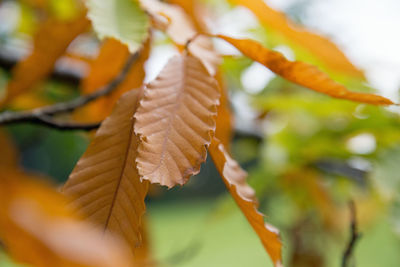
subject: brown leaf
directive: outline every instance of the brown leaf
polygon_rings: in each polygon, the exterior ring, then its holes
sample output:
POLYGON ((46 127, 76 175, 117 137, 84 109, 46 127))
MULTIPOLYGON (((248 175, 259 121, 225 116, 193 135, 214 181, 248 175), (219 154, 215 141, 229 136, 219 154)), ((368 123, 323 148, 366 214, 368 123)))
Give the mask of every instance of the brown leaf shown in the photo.
POLYGON ((287 38, 288 40, 305 48, 325 63, 326 65, 334 70, 352 75, 358 77, 363 78, 364 76, 363 72, 356 68, 336 45, 329 40, 302 27, 287 18, 284 14, 273 9, 268 6, 264 0, 230 0, 233 4, 241 5, 247 8, 253 12, 263 24, 287 38))
POLYGON ((18 261, 40 267, 92 267, 131 266, 129 250, 123 243, 110 236, 106 240, 101 233, 93 230, 92 226, 79 220, 73 212, 65 207, 66 199, 47 185, 30 179, 23 173, 2 168, 0 179, 0 236, 8 253, 18 261))
POLYGON ((371 104, 378 105, 390 105, 394 103, 388 99, 377 95, 365 93, 353 92, 349 91, 342 85, 334 81, 327 75, 314 66, 303 62, 295 61, 293 62, 288 60, 280 53, 264 47, 257 42, 249 39, 236 39, 221 35, 216 36, 223 39, 231 44, 248 57, 262 64, 277 74, 290 81, 318 92, 326 94, 333 97, 371 104))
POLYGON ((12 80, 8 83, 6 97, 0 101, 0 106, 8 103, 17 96, 32 88, 49 75, 53 68, 58 58, 63 55, 68 46, 75 38, 89 27, 89 22, 86 18, 86 14, 82 14, 72 21, 62 21, 51 18, 47 19, 40 27, 34 38, 32 53, 26 58, 17 64, 12 71, 12 80))
POLYGON ((151 248, 149 232, 148 233, 149 224, 147 219, 146 216, 143 216, 141 226, 142 224, 141 231, 142 242, 141 245, 135 251, 135 259, 134 259, 137 266, 146 267, 152 267, 157 266, 157 262, 154 260, 151 252, 151 248))
MULTIPOLYGON (((82 90, 84 94, 89 94, 100 89, 114 79, 121 71, 125 64, 125 63, 129 56, 129 52, 127 47, 115 39, 107 39, 103 44, 100 50, 98 57, 92 62, 90 71, 87 77, 82 82, 82 90)), ((148 39, 143 46, 139 53, 139 56, 128 72, 125 79, 109 96, 101 98, 87 105, 83 110, 78 112, 78 118, 87 122, 94 122, 101 121, 109 115, 110 115, 115 104, 124 93, 134 88, 138 88, 142 85, 145 75, 144 64, 148 57, 150 52, 150 39, 148 39)))
MULTIPOLYGON (((217 111, 215 137, 221 141, 229 152, 230 146, 230 142, 232 138, 233 120, 233 116, 231 112, 230 107, 228 92, 221 70, 220 70, 215 73, 215 77, 221 90, 220 104, 217 111)), ((205 21, 206 18, 204 12, 200 12, 205 10, 203 6, 199 1, 195 0, 170 0, 169 3, 178 5, 190 16, 191 20, 194 24, 197 31, 201 33, 207 32, 207 29, 205 21)), ((217 60, 211 64, 218 65, 218 58, 210 58, 209 62, 213 62, 213 60, 217 60)), ((207 48, 210 51, 214 51, 214 48, 210 42, 207 48)), ((196 37, 195 42, 197 38, 203 38, 201 35, 196 37)), ((199 49, 195 47, 194 49, 199 49)))
POLYGON ((141 90, 132 90, 124 95, 117 104, 111 116, 102 123, 94 139, 75 167, 62 191, 73 198, 72 204, 87 218, 98 225, 102 231, 117 233, 124 238, 131 247, 133 253, 141 242, 141 219, 145 211, 144 199, 147 193, 148 181, 141 182, 136 167, 135 159, 137 155, 138 140, 133 131, 135 120, 133 116, 139 101, 141 90))
POLYGON ((212 136, 215 130, 215 119, 219 96, 219 90, 215 80, 207 71, 200 61, 195 57, 187 55, 181 55, 173 58, 168 62, 155 81, 149 84, 145 90, 145 94, 135 115, 137 122, 135 126, 135 131, 139 136, 141 141, 138 152, 137 163, 139 173, 144 179, 170 187, 186 183, 190 176, 198 173, 200 169, 200 164, 206 160, 206 147, 210 144, 212 136))
POLYGON ((264 215, 257 210, 258 204, 254 190, 246 183, 247 176, 246 172, 240 168, 237 162, 230 157, 229 153, 225 150, 224 146, 218 139, 214 138, 209 149, 210 154, 221 177, 232 196, 259 237, 264 247, 270 256, 275 266, 282 266, 281 251, 281 243, 278 231, 272 226, 264 222, 264 215))
POLYGON ((187 42, 193 39, 188 48, 189 51, 203 63, 211 75, 214 75, 221 60, 219 56, 212 47, 212 40, 207 36, 202 35, 197 37, 198 33, 192 21, 182 8, 176 5, 172 5, 155 0, 148 0, 144 1, 142 0, 141 2, 143 6, 148 12, 154 16, 162 16, 168 19, 168 23, 166 31, 173 41, 181 47, 187 44, 187 42))
POLYGON ((0 146, 2 155, 0 157, 0 168, 4 166, 11 167, 16 167, 18 163, 18 153, 11 139, 7 133, 3 130, 1 130, 0 133, 0 146))

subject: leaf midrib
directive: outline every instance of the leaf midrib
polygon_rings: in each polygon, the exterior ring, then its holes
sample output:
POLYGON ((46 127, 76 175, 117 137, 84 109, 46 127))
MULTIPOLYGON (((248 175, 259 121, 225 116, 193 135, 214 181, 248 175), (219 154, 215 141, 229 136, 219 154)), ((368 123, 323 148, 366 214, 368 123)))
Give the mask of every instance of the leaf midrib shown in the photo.
MULTIPOLYGON (((115 204, 116 203, 118 194, 121 187, 121 183, 127 166, 130 150, 132 143, 134 132, 134 125, 135 119, 132 115, 131 118, 131 124, 129 133, 129 137, 127 148, 125 154, 124 160, 122 165, 122 169, 119 176, 118 181, 115 192, 113 196, 112 203, 111 201, 110 211, 107 217, 104 227, 104 232, 107 230, 113 211, 115 204)), ((138 101, 139 100, 135 101, 138 102, 138 101)), ((137 102, 136 105, 137 107, 137 102)))

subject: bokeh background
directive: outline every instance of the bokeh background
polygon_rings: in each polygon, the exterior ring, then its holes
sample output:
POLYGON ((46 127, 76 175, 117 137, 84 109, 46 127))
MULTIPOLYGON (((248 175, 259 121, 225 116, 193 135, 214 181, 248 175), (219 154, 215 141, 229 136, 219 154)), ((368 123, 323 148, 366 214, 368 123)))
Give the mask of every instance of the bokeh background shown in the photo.
MULTIPOLYGON (((249 173, 249 182, 256 189, 260 202, 260 210, 267 215, 267 221, 279 228, 282 233, 285 266, 339 266, 349 237, 350 214, 348 203, 351 199, 356 203, 358 227, 362 235, 355 248, 355 266, 370 267, 382 266, 393 267, 400 266, 400 165, 400 124, 398 107, 382 108, 333 99, 296 86, 278 77, 262 66, 243 57, 231 47, 223 42, 215 41, 216 48, 226 56, 222 63, 235 117, 235 129, 231 153, 249 173)), ((203 1, 212 12, 208 23, 214 32, 232 36, 253 38, 293 59, 303 60, 318 65, 332 77, 355 91, 376 92, 399 103, 400 75, 400 38, 398 32, 400 25, 400 2, 396 0, 265 0, 268 5, 287 14, 293 21, 330 38, 356 66, 365 71, 366 81, 350 76, 338 74, 316 61, 312 54, 303 50, 294 43, 285 41, 263 24, 246 8, 230 6, 225 0, 203 1)), ((211 160, 207 159, 199 175, 193 177, 186 186, 169 190, 154 185, 147 200, 149 228, 155 258, 166 266, 209 267, 273 266, 257 237, 226 191, 211 160)), ((90 136, 84 132, 63 132, 39 126, 22 124, 6 127, 21 153, 21 164, 25 169, 43 174, 59 185, 63 183, 88 145, 90 136)), ((43 2, 50 11, 61 17, 73 16, 75 0, 12 1, 2 0, 0 4, 0 95, 4 90, 13 64, 29 53, 33 34, 38 26, 38 13, 36 3, 43 2)), ((76 82, 88 72, 85 62, 65 57, 57 63, 56 70, 63 73, 42 85, 32 94, 19 98, 13 107, 26 109, 74 98, 80 93, 76 82)), ((178 53, 166 35, 154 31, 154 46, 146 66, 146 81, 151 81, 171 56, 178 53)), ((98 41, 93 34, 85 34, 73 43, 69 50, 86 57, 94 57, 98 51, 98 41)), ((18 266, 1 253, 0 267, 18 266)))

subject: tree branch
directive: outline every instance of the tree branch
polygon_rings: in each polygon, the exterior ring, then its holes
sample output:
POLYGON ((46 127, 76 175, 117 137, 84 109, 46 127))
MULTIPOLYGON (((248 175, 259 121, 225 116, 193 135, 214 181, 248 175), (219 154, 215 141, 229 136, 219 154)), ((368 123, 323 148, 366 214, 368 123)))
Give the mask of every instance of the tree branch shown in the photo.
POLYGON ((62 130, 91 130, 97 128, 101 123, 89 124, 78 124, 70 122, 61 122, 54 119, 50 116, 70 112, 89 103, 90 102, 107 95, 117 88, 126 77, 131 67, 139 56, 140 50, 130 56, 119 75, 111 82, 103 88, 92 93, 93 94, 84 95, 70 101, 59 103, 53 105, 26 111, 17 112, 7 111, 0 113, 0 125, 12 124, 26 122, 36 124, 40 124, 62 130))
POLYGON ((342 261, 342 267, 350 267, 349 262, 351 258, 356 242, 360 237, 362 235, 358 232, 357 227, 356 212, 356 208, 354 202, 350 200, 349 204, 350 212, 350 216, 351 220, 350 225, 351 235, 349 241, 345 250, 343 254, 342 261))

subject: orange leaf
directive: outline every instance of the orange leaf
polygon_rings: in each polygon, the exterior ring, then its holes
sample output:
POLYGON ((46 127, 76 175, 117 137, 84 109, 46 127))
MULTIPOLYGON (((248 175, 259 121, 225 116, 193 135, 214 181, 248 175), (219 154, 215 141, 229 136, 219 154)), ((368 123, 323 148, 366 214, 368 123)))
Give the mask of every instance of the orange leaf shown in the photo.
POLYGON ((141 141, 138 152, 137 163, 139 173, 144 179, 170 187, 186 183, 190 176, 198 173, 200 169, 200 164, 206 160, 206 148, 210 143, 215 130, 215 119, 219 96, 219 90, 215 79, 211 77, 200 61, 195 57, 188 55, 181 55, 173 58, 168 62, 155 81, 149 84, 145 90, 145 94, 135 115, 137 122, 135 126, 135 131, 139 136, 141 141))
POLYGON ((72 21, 62 21, 51 18, 47 19, 41 26, 34 38, 33 49, 32 53, 26 58, 17 64, 12 71, 12 80, 8 83, 6 97, 0 101, 0 106, 7 104, 14 98, 35 86, 49 75, 53 68, 58 58, 63 55, 69 45, 78 35, 86 30, 90 24, 86 18, 86 14, 82 14, 77 18, 72 21))
POLYGON ((18 165, 18 153, 11 139, 8 135, 4 130, 0 130, 0 145, 2 156, 0 156, 0 167, 3 166, 10 167, 14 167, 18 165))
POLYGON ((252 11, 258 18, 259 21, 285 37, 299 45, 305 48, 325 63, 326 65, 334 70, 356 76, 357 77, 364 78, 363 72, 356 68, 336 45, 329 40, 302 27, 290 20, 282 13, 271 8, 262 0, 230 0, 233 4, 241 5, 252 11))
POLYGON ((221 72, 220 71, 216 73, 216 78, 221 89, 220 105, 218 107, 216 121, 216 127, 215 136, 224 146, 229 152, 230 149, 230 143, 232 139, 232 136, 234 120, 230 106, 229 98, 228 94, 228 90, 223 79, 221 72))
POLYGON ((110 235, 106 240, 101 233, 93 230, 91 225, 81 222, 71 210, 65 208, 66 199, 62 196, 45 184, 28 179, 25 174, 12 170, 2 169, 0 180, 0 236, 8 252, 18 261, 40 267, 51 267, 55 266, 66 267, 92 267, 131 266, 128 247, 110 235))
POLYGON ((278 231, 272 226, 264 222, 264 215, 257 210, 258 205, 254 190, 246 183, 247 176, 246 172, 240 168, 237 162, 230 157, 224 146, 218 139, 214 138, 209 149, 210 154, 221 177, 235 201, 259 237, 264 247, 270 256, 276 267, 277 266, 282 266, 281 251, 281 243, 278 231))
POLYGON ((112 81, 119 73, 125 64, 126 61, 129 56, 129 51, 126 45, 123 44, 117 40, 112 38, 107 38, 103 43, 99 51, 97 58, 92 61, 90 65, 90 70, 88 74, 82 81, 82 93, 87 94, 92 93, 97 90, 101 87, 112 81))
POLYGON ((124 95, 117 104, 111 116, 102 123, 94 139, 74 169, 64 187, 63 192, 72 197, 72 204, 76 207, 90 220, 98 225, 104 231, 116 233, 123 237, 131 247, 133 252, 141 243, 141 219, 145 211, 144 199, 148 189, 148 181, 141 182, 135 164, 137 153, 138 139, 135 135, 133 129, 135 121, 133 117, 141 94, 141 90, 132 90, 124 95))
MULTIPOLYGON (((112 81, 121 71, 125 64, 125 63, 129 56, 129 52, 127 47, 115 39, 107 39, 103 44, 100 50, 98 57, 92 62, 89 74, 82 82, 82 90, 84 94, 88 94, 100 89, 105 85, 112 81)), ((83 111, 84 114, 80 114, 79 119, 88 122, 94 122, 101 121, 109 115, 110 115, 115 104, 124 93, 134 88, 138 88, 142 85, 145 75, 144 64, 148 57, 150 52, 150 46, 151 40, 148 39, 139 53, 139 56, 128 72, 125 79, 109 96, 101 98, 86 106, 83 111)))
POLYGON ((288 60, 280 53, 264 47, 257 42, 249 39, 236 39, 221 35, 216 36, 228 42, 234 46, 246 56, 262 64, 277 74, 290 81, 318 92, 326 94, 333 97, 371 104, 378 105, 390 105, 394 103, 388 99, 377 95, 365 93, 353 92, 349 91, 342 85, 334 81, 327 75, 314 66, 303 62, 295 61, 293 62, 288 60))

